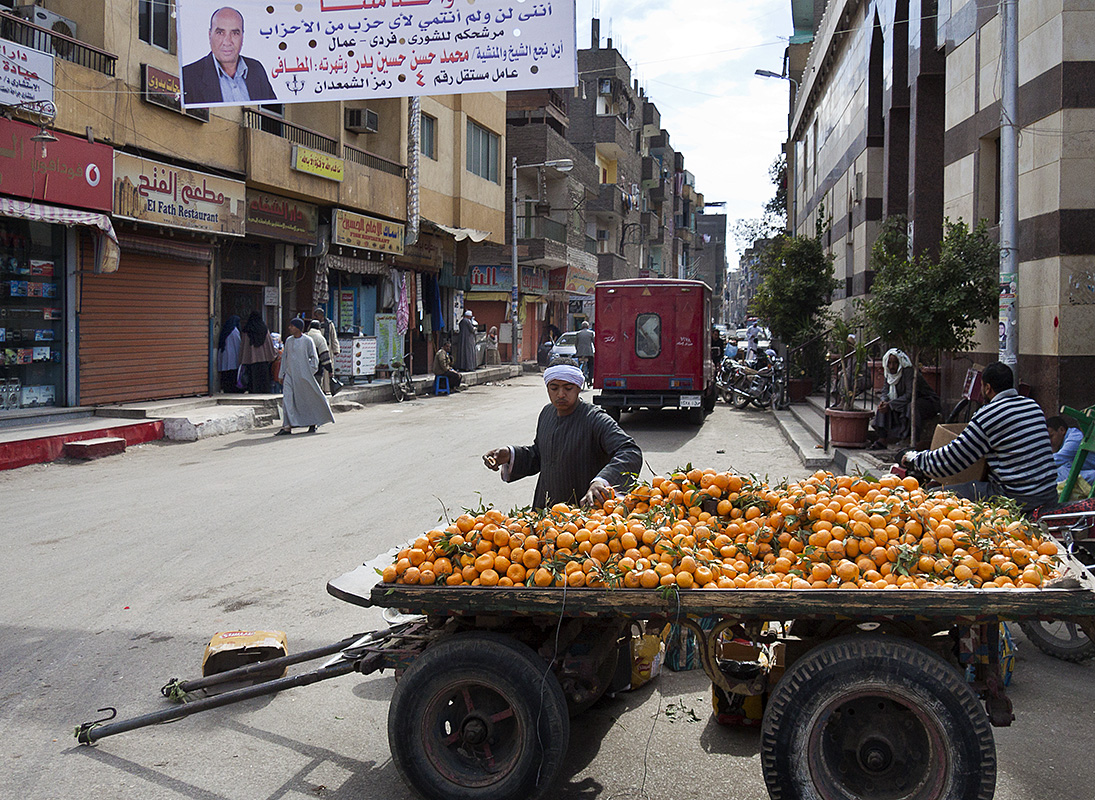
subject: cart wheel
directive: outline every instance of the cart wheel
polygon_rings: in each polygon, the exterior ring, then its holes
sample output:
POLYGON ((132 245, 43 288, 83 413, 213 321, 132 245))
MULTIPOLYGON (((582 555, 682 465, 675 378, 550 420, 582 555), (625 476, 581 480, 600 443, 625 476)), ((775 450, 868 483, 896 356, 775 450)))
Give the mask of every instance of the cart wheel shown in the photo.
POLYGON ((566 699, 556 677, 530 648, 501 634, 475 632, 453 636, 429 648, 413 662, 397 685, 389 707, 388 738, 394 762, 405 781, 428 800, 497 800, 542 797, 557 776, 568 747, 569 725, 566 699))
POLYGON ((1079 662, 1095 656, 1095 645, 1074 622, 1031 620, 1020 622, 1020 626, 1027 638, 1042 652, 1055 658, 1072 662, 1079 662))
POLYGON ((761 763, 770 796, 778 800, 832 800, 851 797, 875 800, 942 800, 949 798, 992 800, 996 778, 996 757, 993 737, 985 710, 959 672, 925 647, 896 637, 852 636, 837 638, 812 650, 794 664, 772 693, 762 722, 761 763))

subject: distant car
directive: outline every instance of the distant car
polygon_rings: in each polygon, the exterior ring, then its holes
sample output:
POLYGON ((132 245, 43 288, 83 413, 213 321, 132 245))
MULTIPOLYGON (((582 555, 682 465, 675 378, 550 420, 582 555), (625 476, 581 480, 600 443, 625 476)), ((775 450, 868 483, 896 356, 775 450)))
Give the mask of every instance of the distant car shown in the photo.
MULTIPOLYGON (((771 335, 769 330, 762 327, 760 337, 758 340, 758 349, 762 351, 768 349, 771 345, 771 335)), ((737 345, 741 351, 746 351, 748 342, 747 328, 738 328, 736 332, 737 345)))
POLYGON ((577 332, 572 331, 561 334, 554 344, 551 355, 552 359, 559 357, 575 358, 576 352, 576 338, 577 332))

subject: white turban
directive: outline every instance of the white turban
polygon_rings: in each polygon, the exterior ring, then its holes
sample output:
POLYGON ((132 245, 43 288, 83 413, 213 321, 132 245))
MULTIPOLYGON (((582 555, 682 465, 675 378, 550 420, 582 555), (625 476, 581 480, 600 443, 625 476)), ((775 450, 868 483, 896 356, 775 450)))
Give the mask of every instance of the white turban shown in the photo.
POLYGON ((546 385, 554 380, 560 380, 577 385, 581 389, 584 385, 584 375, 579 367, 566 364, 561 364, 548 367, 544 373, 544 380, 546 385))

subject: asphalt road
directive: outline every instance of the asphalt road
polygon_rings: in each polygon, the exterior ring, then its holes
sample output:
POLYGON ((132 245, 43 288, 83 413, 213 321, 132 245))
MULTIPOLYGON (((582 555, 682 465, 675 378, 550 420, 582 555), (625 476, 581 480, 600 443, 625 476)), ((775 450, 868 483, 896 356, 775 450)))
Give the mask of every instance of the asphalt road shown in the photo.
MULTIPOLYGON (((99 462, 46 464, 0 474, 0 587, 0 752, 4 761, 0 796, 30 800, 97 797, 149 800, 298 800, 305 798, 400 800, 412 797, 391 763, 386 734, 387 705, 395 683, 389 674, 341 678, 108 739, 91 748, 76 746, 71 730, 109 704, 126 718, 165 707, 158 688, 173 676, 197 677, 205 644, 217 630, 284 629, 293 653, 383 625, 379 613, 343 603, 326 594, 326 581, 481 501, 506 509, 529 502, 532 480, 506 485, 481 465, 480 454, 493 446, 530 441, 537 411, 545 399, 542 382, 530 375, 504 384, 473 387, 454 396, 372 406, 339 417, 317 434, 274 439, 271 428, 186 444, 151 444, 99 462)), ((557 798, 694 798, 760 800, 767 796, 760 776, 757 731, 719 727, 711 718, 709 685, 701 671, 663 674, 653 685, 600 703, 575 722, 557 798)), ((1095 769, 1089 750, 1095 730, 1095 665, 1058 663, 1036 651, 1020 634, 1017 670, 1010 691, 1018 719, 1012 728, 995 729, 999 760, 998 799, 1091 798, 1095 769)), ((677 414, 647 412, 623 418, 642 447, 650 469, 660 473, 689 462, 780 478, 804 473, 768 414, 735 411, 721 404, 702 428, 691 427, 677 414)))

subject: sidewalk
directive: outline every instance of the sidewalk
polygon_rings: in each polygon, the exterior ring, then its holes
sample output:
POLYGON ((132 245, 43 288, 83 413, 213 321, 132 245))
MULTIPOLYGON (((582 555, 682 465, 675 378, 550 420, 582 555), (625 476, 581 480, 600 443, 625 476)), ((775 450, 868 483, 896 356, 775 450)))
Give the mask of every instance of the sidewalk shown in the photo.
MULTIPOLYGON (((0 421, 0 470, 13 469, 37 463, 46 463, 62 457, 93 458, 100 454, 122 452, 125 447, 165 439, 184 442, 273 424, 280 416, 281 395, 218 395, 171 399, 110 406, 42 409, 39 413, 26 413, 0 421)), ((394 402, 392 386, 388 379, 362 384, 347 385, 331 401, 333 410, 344 413, 371 403, 394 402)), ((529 365, 506 365, 479 368, 473 372, 463 373, 463 388, 518 377, 529 365)), ((422 397, 434 394, 434 375, 416 375, 412 380, 417 396, 422 397)))

